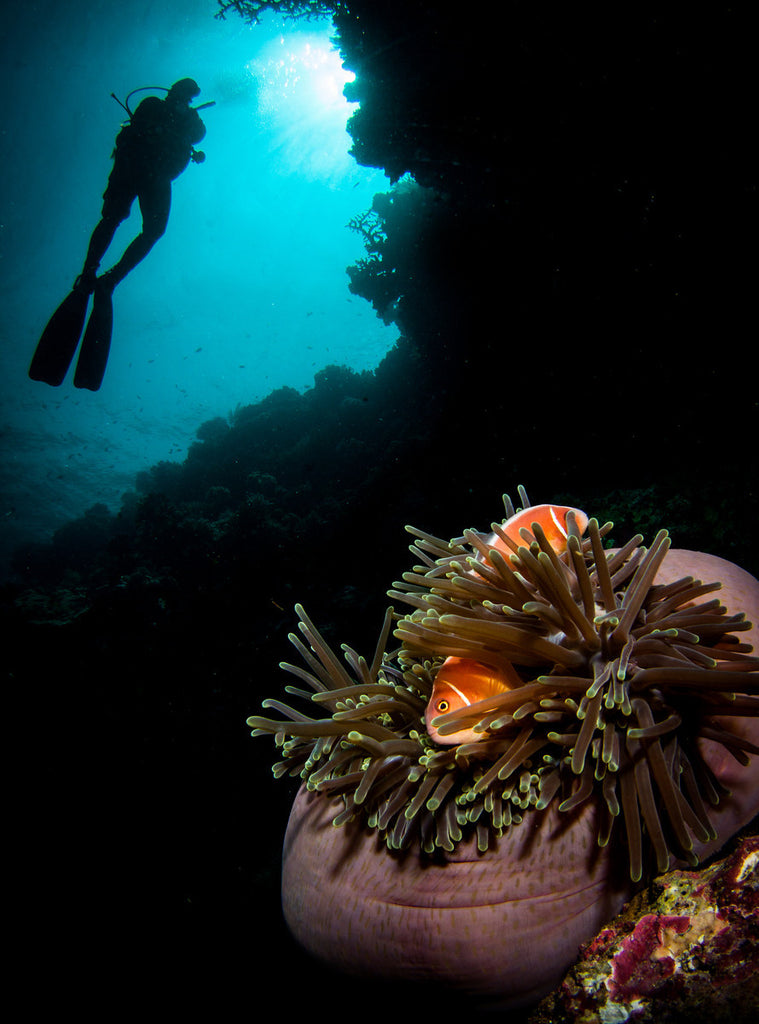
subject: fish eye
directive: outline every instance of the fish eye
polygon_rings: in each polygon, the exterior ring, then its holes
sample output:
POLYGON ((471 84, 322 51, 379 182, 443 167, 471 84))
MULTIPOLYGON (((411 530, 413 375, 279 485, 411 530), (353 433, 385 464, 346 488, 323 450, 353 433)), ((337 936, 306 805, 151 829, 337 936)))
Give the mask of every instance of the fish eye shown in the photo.
POLYGON ((443 713, 447 712, 450 706, 449 701, 445 699, 442 699, 437 702, 436 708, 438 712, 443 713))

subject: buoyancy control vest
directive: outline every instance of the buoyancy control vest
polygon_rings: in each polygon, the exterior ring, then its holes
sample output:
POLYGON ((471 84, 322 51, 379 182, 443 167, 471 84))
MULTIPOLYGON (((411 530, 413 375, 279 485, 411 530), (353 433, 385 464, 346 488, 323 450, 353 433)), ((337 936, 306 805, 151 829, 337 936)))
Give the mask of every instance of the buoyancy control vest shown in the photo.
POLYGON ((193 154, 193 146, 205 136, 206 129, 196 110, 151 96, 140 103, 127 124, 122 127, 116 139, 113 155, 115 162, 128 166, 134 173, 174 179, 185 169, 193 154))

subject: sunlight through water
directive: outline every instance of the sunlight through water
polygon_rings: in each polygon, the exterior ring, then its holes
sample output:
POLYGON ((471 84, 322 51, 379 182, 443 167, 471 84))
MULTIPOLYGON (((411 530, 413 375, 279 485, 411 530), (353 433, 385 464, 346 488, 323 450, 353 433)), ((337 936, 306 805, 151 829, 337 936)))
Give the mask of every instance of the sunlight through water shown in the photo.
POLYGON ((270 135, 270 148, 280 156, 286 170, 303 176, 336 181, 354 168, 349 154, 350 138, 345 128, 346 121, 357 104, 349 103, 343 94, 344 85, 354 79, 353 73, 343 68, 339 54, 321 34, 292 32, 269 42, 245 67, 256 87, 256 117, 270 135))

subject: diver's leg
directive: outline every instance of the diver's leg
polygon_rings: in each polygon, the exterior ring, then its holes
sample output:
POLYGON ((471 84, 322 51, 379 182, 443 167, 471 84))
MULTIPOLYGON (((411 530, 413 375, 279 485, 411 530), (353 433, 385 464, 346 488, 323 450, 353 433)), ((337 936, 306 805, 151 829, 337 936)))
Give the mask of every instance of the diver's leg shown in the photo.
POLYGON ((118 227, 129 215, 132 203, 137 193, 127 176, 116 165, 110 175, 104 196, 101 218, 91 235, 83 268, 75 284, 76 288, 92 292, 100 263, 111 243, 118 227))
POLYGON ((138 195, 142 217, 142 231, 130 244, 117 264, 100 279, 104 285, 112 289, 123 280, 138 263, 142 261, 166 230, 171 204, 171 182, 167 180, 151 182, 139 190, 138 195))
POLYGON ((77 281, 77 287, 81 287, 91 292, 94 286, 97 270, 101 261, 112 241, 121 219, 103 217, 92 232, 87 253, 82 271, 77 281))

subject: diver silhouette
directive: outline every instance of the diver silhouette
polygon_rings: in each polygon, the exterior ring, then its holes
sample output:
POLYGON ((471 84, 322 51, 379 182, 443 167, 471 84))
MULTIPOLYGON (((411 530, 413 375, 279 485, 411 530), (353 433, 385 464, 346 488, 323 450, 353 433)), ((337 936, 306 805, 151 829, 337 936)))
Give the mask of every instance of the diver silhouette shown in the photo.
POLYGON ((172 193, 171 182, 182 173, 191 161, 201 163, 206 157, 193 148, 207 133, 197 110, 189 104, 201 91, 194 79, 186 78, 174 83, 163 100, 153 95, 145 98, 132 113, 127 103, 123 105, 131 117, 118 134, 112 155, 114 162, 103 197, 101 218, 92 233, 82 271, 75 281, 72 291, 53 315, 41 337, 29 370, 29 377, 57 386, 62 382, 75 352, 84 323, 89 295, 93 294, 93 307, 83 339, 74 379, 75 386, 97 390, 101 384, 109 352, 113 318, 112 295, 114 288, 142 261, 165 231, 168 222, 172 193), (135 198, 139 202, 142 224, 141 230, 111 269, 98 277, 98 270, 119 226, 129 215, 135 198))
POLYGON ((144 258, 166 229, 171 203, 171 182, 183 172, 193 156, 193 146, 204 138, 206 129, 198 113, 188 105, 201 91, 192 79, 187 78, 174 83, 164 101, 151 95, 140 103, 130 121, 119 133, 113 153, 114 163, 104 195, 101 219, 92 234, 79 285, 91 291, 96 287, 106 287, 111 290, 144 258), (142 231, 130 244, 117 264, 97 281, 96 273, 120 223, 128 217, 135 197, 139 202, 142 219, 142 231))

